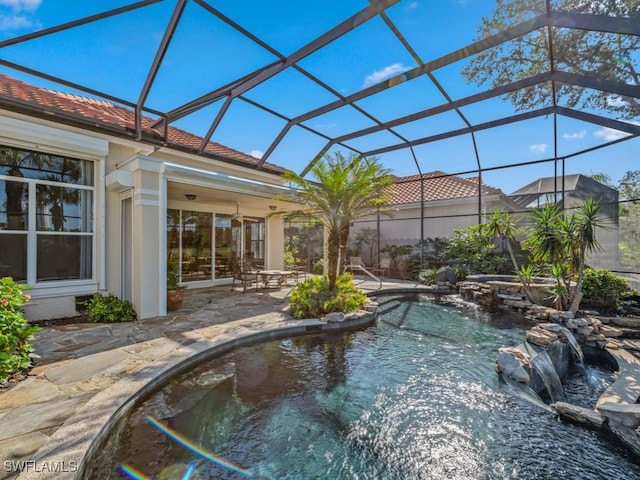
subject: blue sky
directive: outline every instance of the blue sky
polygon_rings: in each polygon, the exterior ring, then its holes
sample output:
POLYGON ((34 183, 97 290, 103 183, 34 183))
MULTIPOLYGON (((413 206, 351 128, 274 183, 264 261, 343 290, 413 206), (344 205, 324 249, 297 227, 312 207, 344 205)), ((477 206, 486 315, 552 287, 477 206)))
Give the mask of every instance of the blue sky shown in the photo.
MULTIPOLYGON (((176 1, 167 1, 72 30, 1 49, 0 57, 134 102, 136 101, 176 1)), ((148 98, 147 105, 165 112, 276 60, 276 56, 235 31, 193 2, 189 2, 148 98)), ((300 66, 342 95, 349 95, 416 66, 416 62, 378 17, 373 19, 299 62, 300 66)), ((282 55, 288 55, 367 6, 367 0, 327 0, 323 2, 210 0, 209 4, 261 39, 282 55)), ((481 16, 490 16, 495 5, 489 0, 402 0, 386 12, 424 62, 440 57, 475 41, 481 16)), ((554 156, 553 119, 543 117, 476 133, 476 144, 483 167, 490 167, 546 159, 554 156)), ((0 41, 134 2, 123 0, 107 0, 86 2, 43 0, 0 0, 0 41)), ((259 157, 287 122, 238 99, 234 101, 212 140, 259 157)), ((248 92, 245 96, 290 118, 333 101, 337 98, 290 68, 248 92)), ((429 78, 421 77, 360 101, 358 105, 383 121, 446 102, 429 78)), ((415 147, 414 151, 423 172, 438 170, 454 173, 476 169, 477 164, 471 137, 467 135, 415 147)), ((637 168, 639 140, 635 139, 566 161, 566 173, 607 173, 615 183, 628 171, 637 168)), ((558 154, 564 155, 620 137, 620 132, 559 116, 558 121, 558 154)), ((324 145, 326 140, 295 126, 268 160, 299 172, 324 145)), ((373 125, 372 121, 350 107, 345 107, 310 120, 305 125, 329 136, 336 136, 373 125)), ((555 174, 552 162, 539 165, 485 172, 484 181, 509 193, 537 178, 555 174)), ((409 139, 425 137, 465 126, 457 114, 450 112, 396 128, 396 132, 409 139)), ((454 99, 482 91, 482 87, 464 82, 460 76, 465 60, 435 71, 434 75, 454 99)), ((514 113, 511 104, 498 98, 461 109, 471 123, 480 123, 514 113)), ((202 136, 220 108, 220 101, 179 121, 175 125, 202 136)), ((384 164, 400 176, 418 173, 411 152, 405 149, 379 156, 384 164)), ((386 131, 349 142, 349 146, 365 151, 400 142, 386 131)), ((39 86, 67 91, 68 89, 2 66, 0 72, 39 86)))

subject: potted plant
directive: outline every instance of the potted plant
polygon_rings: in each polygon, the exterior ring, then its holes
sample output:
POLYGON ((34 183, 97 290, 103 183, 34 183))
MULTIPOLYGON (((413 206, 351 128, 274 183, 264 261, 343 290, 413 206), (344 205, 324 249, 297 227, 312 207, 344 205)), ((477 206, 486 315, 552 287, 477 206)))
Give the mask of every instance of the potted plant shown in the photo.
POLYGON ((167 311, 173 311, 177 310, 182 306, 184 299, 184 291, 186 287, 178 284, 179 279, 178 262, 170 256, 167 260, 167 311))

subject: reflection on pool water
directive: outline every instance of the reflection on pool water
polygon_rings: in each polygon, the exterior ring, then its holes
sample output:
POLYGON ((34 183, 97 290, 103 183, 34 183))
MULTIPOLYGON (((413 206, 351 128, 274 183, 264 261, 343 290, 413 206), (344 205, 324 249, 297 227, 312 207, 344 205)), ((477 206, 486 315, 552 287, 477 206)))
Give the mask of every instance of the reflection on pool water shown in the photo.
MULTIPOLYGON (((472 310, 439 304, 424 298, 382 299, 378 325, 353 333, 291 338, 238 349, 173 380, 136 409, 93 462, 89 478, 127 478, 117 467, 123 463, 154 478, 184 478, 189 467, 193 478, 220 478, 329 479, 627 479, 640 478, 640 461, 604 434, 560 422, 552 413, 511 396, 494 371, 498 347, 521 343, 524 337, 522 326, 472 310), (214 453, 232 465, 221 465, 169 438, 145 419, 149 414, 208 453, 214 453), (232 464, 247 471, 235 471, 232 464)), ((570 402, 592 407, 599 394, 611 383, 613 375, 604 369, 588 367, 589 382, 576 375, 568 380, 567 393, 570 402)))

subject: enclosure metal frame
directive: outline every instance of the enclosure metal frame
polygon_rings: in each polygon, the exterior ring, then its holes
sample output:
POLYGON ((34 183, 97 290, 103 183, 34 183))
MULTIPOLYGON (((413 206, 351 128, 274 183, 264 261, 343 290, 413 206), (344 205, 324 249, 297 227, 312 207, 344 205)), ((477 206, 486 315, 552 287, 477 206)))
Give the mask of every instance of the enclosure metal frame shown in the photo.
MULTIPOLYGON (((157 146, 167 146, 209 158, 233 161, 207 151, 206 147, 233 101, 244 101, 286 122, 256 165, 245 164, 246 168, 267 169, 270 156, 293 127, 299 127, 327 141, 300 174, 305 177, 317 161, 334 146, 340 146, 355 153, 359 159, 405 149, 409 151, 421 180, 423 173, 413 147, 463 135, 471 135, 477 170, 451 173, 457 175, 471 173, 478 175, 478 222, 482 222, 482 174, 487 171, 524 165, 516 163, 487 168, 483 166, 476 142, 476 132, 533 118, 552 115, 554 122, 554 151, 552 157, 538 162, 554 162, 557 172, 557 162, 601 148, 640 136, 640 126, 614 119, 557 105, 555 93, 559 84, 571 85, 640 99, 640 86, 589 76, 556 70, 554 37, 551 32, 555 28, 575 29, 640 36, 640 21, 636 19, 553 11, 550 0, 545 1, 545 13, 512 26, 505 30, 430 61, 424 61, 385 12, 401 0, 371 0, 369 5, 292 53, 284 55, 204 0, 175 0, 175 5, 139 94, 135 102, 18 64, 0 58, 0 65, 130 108, 135 111, 135 128, 131 130, 90 120, 78 114, 56 112, 55 118, 63 123, 130 138, 157 146), (273 55, 277 60, 168 111, 159 111, 147 105, 148 96, 189 1, 193 2, 225 24, 273 55), (382 82, 345 96, 300 66, 299 62, 376 16, 380 18, 419 66, 382 82), (433 74, 438 69, 537 30, 547 29, 550 70, 500 87, 486 89, 476 94, 454 100, 433 74), (289 117, 244 96, 253 88, 289 68, 295 70, 334 96, 336 100, 294 117, 289 117), (355 102, 423 76, 428 78, 445 99, 443 104, 388 121, 382 121, 355 102), (460 108, 543 83, 550 83, 553 92, 552 105, 475 124, 468 120, 460 108), (559 115, 626 132, 628 137, 557 158, 557 119, 559 115), (220 100, 224 103, 211 123, 200 145, 195 148, 171 143, 167 126, 220 100), (309 126, 306 121, 348 105, 373 122, 374 126, 331 137, 309 126), (464 124, 463 128, 409 140, 393 129, 398 126, 449 111, 455 112, 464 124), (382 131, 386 131, 397 139, 396 143, 368 151, 359 151, 345 142, 382 131), (143 113, 158 119, 153 126, 161 131, 162 135, 150 135, 141 128, 143 113)), ((0 42, 0 53, 5 48, 152 6, 166 0, 142 0, 128 5, 0 42)), ((26 113, 44 118, 52 117, 46 108, 20 102, 9 96, 0 95, 0 108, 26 113)), ((423 191, 421 215, 422 221, 421 238, 424 239, 424 195, 423 191)))

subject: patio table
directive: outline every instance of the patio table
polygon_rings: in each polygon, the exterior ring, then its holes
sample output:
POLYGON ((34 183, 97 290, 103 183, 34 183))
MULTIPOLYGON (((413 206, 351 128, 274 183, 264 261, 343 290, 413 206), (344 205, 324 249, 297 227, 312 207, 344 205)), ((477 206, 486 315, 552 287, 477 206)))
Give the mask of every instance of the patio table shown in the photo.
POLYGON ((281 270, 261 270, 256 272, 258 276, 262 279, 263 285, 267 289, 270 285, 271 281, 275 279, 279 288, 286 284, 287 277, 288 277, 297 273, 295 271, 281 270))

